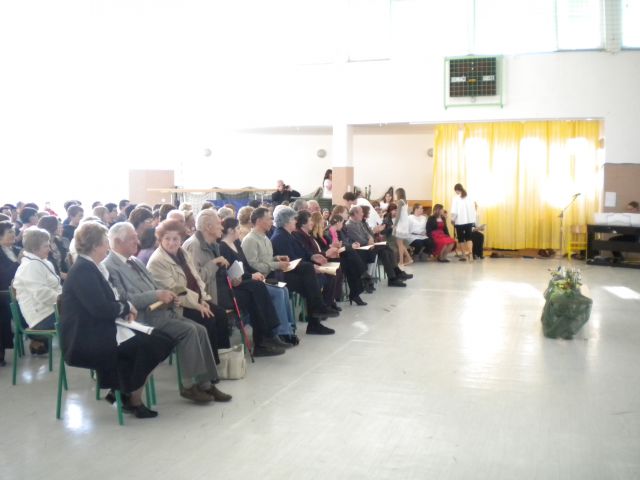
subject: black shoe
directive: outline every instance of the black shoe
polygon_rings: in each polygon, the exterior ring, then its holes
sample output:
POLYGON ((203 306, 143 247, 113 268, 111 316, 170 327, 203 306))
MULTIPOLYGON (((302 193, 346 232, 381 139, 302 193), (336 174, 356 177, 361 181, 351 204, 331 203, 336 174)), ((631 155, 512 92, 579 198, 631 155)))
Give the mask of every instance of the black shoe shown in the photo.
POLYGON ((311 313, 311 317, 314 318, 321 319, 330 318, 328 317, 334 318, 339 316, 339 312, 336 311, 329 308, 325 306, 322 306, 316 310, 311 313))
POLYGON ((330 335, 335 333, 336 331, 323 325, 318 322, 310 322, 307 327, 306 332, 307 334, 324 335, 330 335))
POLYGON ((283 341, 277 336, 266 338, 262 341, 262 343, 260 344, 274 347, 279 348, 283 348, 285 349, 290 348, 293 346, 291 344, 283 341))
POLYGON ((342 311, 341 307, 338 306, 336 302, 333 302, 329 307, 338 312, 340 312, 342 311))
POLYGON ((150 409, 143 404, 137 406, 132 406, 130 412, 133 413, 136 418, 144 419, 149 418, 154 418, 158 416, 158 412, 150 409))
POLYGON ((267 345, 263 344, 264 345, 257 345, 254 347, 253 356, 256 357, 263 357, 276 356, 281 355, 285 353, 285 349, 280 347, 276 347, 271 345, 267 345))
POLYGON ((294 334, 290 334, 292 335, 281 335, 279 336, 281 340, 293 346, 297 346, 300 342, 300 340, 298 336, 294 334))
POLYGON ((412 279, 414 275, 413 274, 409 274, 403 271, 400 271, 398 275, 398 276, 401 280, 405 280, 412 279))
POLYGON ((376 290, 372 283, 371 285, 366 285, 365 288, 366 293, 370 294, 374 292, 376 290))
POLYGON ((406 284, 399 278, 393 278, 395 279, 390 279, 388 282, 388 286, 393 287, 406 287, 406 284))
POLYGON ((438 258, 437 261, 441 263, 447 263, 451 262, 449 260, 445 258, 445 259, 438 258))
MULTIPOLYGON (((116 402, 116 398, 114 389, 110 389, 108 393, 105 396, 105 400, 111 404, 117 403, 116 402)), ((124 409, 125 405, 129 406, 130 395, 129 394, 121 393, 121 399, 124 409)))
POLYGON ((351 297, 349 298, 349 302, 351 306, 352 302, 359 306, 365 306, 368 304, 362 300, 358 294, 357 296, 351 297))

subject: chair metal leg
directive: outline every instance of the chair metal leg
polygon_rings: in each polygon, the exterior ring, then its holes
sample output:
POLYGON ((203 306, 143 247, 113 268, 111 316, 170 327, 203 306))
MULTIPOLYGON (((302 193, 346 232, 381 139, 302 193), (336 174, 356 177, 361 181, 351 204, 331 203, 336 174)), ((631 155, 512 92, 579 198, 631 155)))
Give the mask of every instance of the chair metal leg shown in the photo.
POLYGON ((49 357, 48 361, 49 365, 49 371, 52 372, 53 370, 53 337, 48 337, 48 341, 49 357))
POLYGON ((118 420, 120 426, 124 425, 124 419, 122 407, 122 401, 121 394, 120 390, 115 390, 116 404, 117 408, 118 420))
POLYGON ((183 391, 183 385, 181 371, 178 351, 176 349, 176 362, 177 376, 179 391, 183 391))
POLYGON ((169 365, 173 365, 173 360, 174 352, 172 351, 170 355, 169 354, 169 358, 168 361, 169 365))
POLYGON ((152 396, 150 390, 150 381, 148 380, 145 384, 144 389, 145 387, 145 395, 146 399, 147 407, 151 409, 153 407, 152 396))
POLYGON ((63 358, 61 354, 59 371, 58 376, 57 401, 56 408, 56 418, 61 419, 62 390, 63 386, 66 391, 68 389, 66 377, 66 371, 63 358))
POLYGON ((153 405, 157 405, 157 400, 156 393, 155 382, 153 374, 150 377, 150 386, 152 399, 152 403, 153 405))
POLYGON ((13 362, 12 369, 13 367, 12 378, 12 385, 16 386, 17 374, 17 367, 19 355, 19 344, 15 344, 14 347, 13 358, 13 362))

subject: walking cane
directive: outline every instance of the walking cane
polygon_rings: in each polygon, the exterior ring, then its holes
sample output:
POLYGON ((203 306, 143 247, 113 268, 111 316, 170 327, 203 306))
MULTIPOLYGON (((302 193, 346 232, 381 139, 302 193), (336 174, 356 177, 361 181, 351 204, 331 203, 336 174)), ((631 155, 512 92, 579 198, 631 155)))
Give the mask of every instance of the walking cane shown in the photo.
POLYGON ((226 277, 237 316, 240 327, 241 334, 245 347, 248 351, 250 356, 251 362, 254 363, 255 361, 252 352, 249 340, 248 340, 238 304, 236 299, 230 277, 227 275, 226 277))

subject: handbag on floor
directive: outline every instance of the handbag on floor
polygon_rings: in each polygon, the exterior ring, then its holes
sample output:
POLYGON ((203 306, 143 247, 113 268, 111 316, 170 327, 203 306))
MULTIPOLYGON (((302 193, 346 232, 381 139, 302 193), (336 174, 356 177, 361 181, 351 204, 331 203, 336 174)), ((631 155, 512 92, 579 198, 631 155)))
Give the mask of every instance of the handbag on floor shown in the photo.
POLYGON ((219 377, 222 379, 243 379, 246 373, 246 360, 244 350, 244 345, 240 344, 226 349, 219 349, 218 351, 220 362, 217 366, 219 377))

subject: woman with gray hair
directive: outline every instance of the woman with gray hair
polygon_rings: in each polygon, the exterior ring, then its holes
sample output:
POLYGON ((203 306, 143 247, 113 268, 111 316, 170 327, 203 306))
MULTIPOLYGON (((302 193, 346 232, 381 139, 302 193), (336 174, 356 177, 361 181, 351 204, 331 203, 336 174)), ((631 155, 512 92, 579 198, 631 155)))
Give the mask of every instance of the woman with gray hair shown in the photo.
MULTIPOLYGON (((56 273, 54 266, 48 259, 50 248, 50 235, 46 230, 36 227, 31 227, 24 231, 23 240, 23 256, 12 284, 16 291, 16 297, 22 314, 24 326, 36 330, 53 330, 55 326, 55 307, 58 297, 62 292, 60 278, 56 273)), ((31 337, 30 350, 32 354, 40 354, 47 353, 47 341, 39 337, 31 337)))

